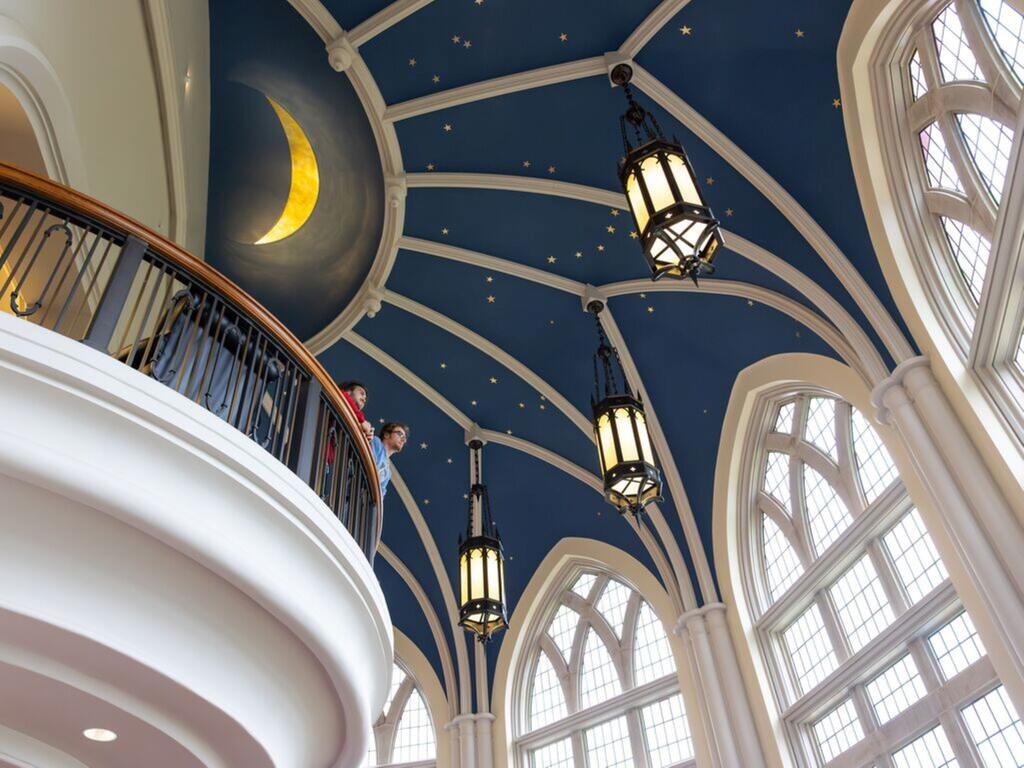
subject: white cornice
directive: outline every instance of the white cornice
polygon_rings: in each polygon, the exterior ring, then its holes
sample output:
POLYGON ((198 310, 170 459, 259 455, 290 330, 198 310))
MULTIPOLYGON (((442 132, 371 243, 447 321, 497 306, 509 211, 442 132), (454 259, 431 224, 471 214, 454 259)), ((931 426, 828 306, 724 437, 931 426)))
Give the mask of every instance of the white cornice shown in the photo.
POLYGON ((629 36, 619 48, 619 52, 631 59, 635 57, 647 43, 652 38, 680 11, 689 4, 690 0, 663 0, 629 36))
POLYGON ((431 0, 397 0, 391 4, 359 24, 351 30, 349 36, 354 45, 358 47, 415 12, 430 4, 431 0))
POLYGON ((384 119, 391 122, 398 121, 463 104, 554 84, 604 74, 605 66, 603 57, 591 57, 469 84, 388 106, 384 114, 384 119))

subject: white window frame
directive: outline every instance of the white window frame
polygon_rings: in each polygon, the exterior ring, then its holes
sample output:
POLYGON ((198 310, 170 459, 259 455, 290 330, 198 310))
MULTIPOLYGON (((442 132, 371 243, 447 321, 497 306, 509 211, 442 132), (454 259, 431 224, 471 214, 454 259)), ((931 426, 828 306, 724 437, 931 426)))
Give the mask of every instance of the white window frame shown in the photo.
POLYGON ((762 659, 793 763, 801 768, 825 766, 812 731, 813 724, 848 697, 852 697, 866 738, 826 764, 831 768, 893 767, 891 754, 941 722, 962 768, 976 768, 982 764, 959 711, 1000 684, 990 660, 986 655, 951 679, 944 682, 927 637, 964 610, 948 578, 912 606, 881 539, 913 508, 899 477, 868 505, 859 486, 850 420, 851 406, 836 395, 815 387, 786 385, 766 391, 758 401, 744 453, 746 460, 741 488, 747 488, 739 522, 746 535, 740 537, 741 575, 751 609, 756 649, 762 659), (854 520, 822 554, 815 559, 805 525, 798 522, 790 528, 791 541, 805 567, 803 573, 772 603, 763 562, 761 522, 764 507, 763 476, 769 449, 791 455, 790 492, 794 521, 804 515, 801 464, 805 459, 825 477, 837 480, 836 490, 847 505, 854 520), (894 615, 892 623, 856 652, 851 652, 828 588, 865 553, 870 557, 894 615), (806 694, 799 694, 781 633, 813 603, 817 604, 838 661, 837 668, 806 694), (885 724, 879 725, 865 690, 866 684, 909 651, 927 691, 924 697, 885 724), (837 460, 825 475, 821 462, 832 460, 801 438, 811 397, 832 397, 837 403, 837 460), (780 405, 796 402, 791 431, 787 434, 773 432, 780 405))
MULTIPOLYGON (((519 672, 516 676, 512 729, 516 737, 513 743, 514 760, 519 768, 532 768, 531 751, 571 737, 575 768, 588 768, 585 740, 586 729, 625 715, 628 724, 631 748, 636 768, 648 768, 647 748, 641 714, 645 706, 681 693, 677 669, 656 680, 634 688, 634 649, 638 616, 643 601, 653 611, 653 607, 629 581, 610 571, 588 566, 573 569, 559 591, 554 594, 533 631, 519 672), (584 710, 578 709, 578 683, 582 667, 585 640, 591 627, 597 632, 610 655, 619 677, 622 693, 584 710), (535 730, 529 730, 532 687, 541 653, 546 654, 561 683, 568 716, 535 730), (604 587, 611 578, 632 590, 626 609, 621 642, 613 629, 597 609, 604 587), (570 606, 580 617, 576 626, 569 663, 565 663, 546 631, 561 605, 570 606), (571 590, 582 573, 592 573, 597 577, 585 599, 571 590)), ((671 768, 695 768, 695 758, 674 764, 671 768)))
MULTIPOLYGON (((931 25, 950 0, 914 0, 901 7, 890 22, 887 45, 878 54, 880 64, 874 67, 874 93, 884 141, 881 148, 889 170, 889 189, 914 268, 947 340, 1020 449, 1024 444, 1024 361, 1016 359, 1024 328, 1024 162, 1021 145, 1024 140, 1024 90, 990 33, 977 0, 952 0, 985 82, 941 83, 931 25), (955 124, 956 112, 969 112, 990 117, 1015 131, 1001 203, 996 207, 980 177, 955 124), (971 226, 991 242, 981 301, 976 305, 960 278, 937 216, 944 215, 971 226), (921 158, 919 130, 937 120, 966 194, 962 195, 930 189, 921 158), (915 101, 909 74, 909 62, 917 50, 929 90, 915 101)), ((1020 13, 1024 13, 1024 0, 1003 0, 1020 13)))
POLYGON ((375 742, 377 761, 371 768, 436 768, 436 759, 399 763, 390 762, 398 726, 407 704, 414 690, 418 691, 433 725, 433 714, 430 710, 428 702, 416 679, 402 661, 396 657, 393 662, 406 674, 403 681, 396 692, 386 711, 381 713, 373 726, 371 736, 375 742), (386 758, 389 762, 380 762, 386 758))

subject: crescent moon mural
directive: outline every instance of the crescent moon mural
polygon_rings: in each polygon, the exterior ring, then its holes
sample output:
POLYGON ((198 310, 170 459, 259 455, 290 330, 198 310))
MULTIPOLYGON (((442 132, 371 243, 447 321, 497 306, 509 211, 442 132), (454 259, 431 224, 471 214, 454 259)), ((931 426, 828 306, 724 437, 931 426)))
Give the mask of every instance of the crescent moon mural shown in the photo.
POLYGON ((266 97, 279 119, 288 143, 291 159, 291 179, 288 197, 279 218, 272 228, 256 241, 254 245, 262 245, 277 242, 293 234, 305 224, 315 208, 319 192, 320 182, 317 161, 311 145, 300 125, 278 102, 268 96, 266 97))

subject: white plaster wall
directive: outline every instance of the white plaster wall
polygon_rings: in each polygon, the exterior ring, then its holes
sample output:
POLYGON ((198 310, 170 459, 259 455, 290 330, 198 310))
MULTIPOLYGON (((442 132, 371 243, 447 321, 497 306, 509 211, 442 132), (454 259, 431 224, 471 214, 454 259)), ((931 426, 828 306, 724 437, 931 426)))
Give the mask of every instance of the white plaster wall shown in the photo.
POLYGON ((158 97, 143 10, 140 0, 0 0, 0 22, 17 29, 43 55, 66 98, 71 126, 76 142, 64 141, 59 147, 71 172, 68 180, 74 186, 166 234, 169 222, 169 196, 158 97))

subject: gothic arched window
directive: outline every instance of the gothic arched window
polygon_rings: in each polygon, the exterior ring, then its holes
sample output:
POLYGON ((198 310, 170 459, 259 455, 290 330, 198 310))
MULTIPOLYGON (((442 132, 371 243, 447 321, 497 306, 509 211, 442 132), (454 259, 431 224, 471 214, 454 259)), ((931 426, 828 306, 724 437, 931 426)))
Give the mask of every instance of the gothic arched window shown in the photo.
POLYGON ((693 765, 692 741, 681 694, 675 662, 663 625, 644 598, 617 576, 591 569, 576 573, 550 605, 543 629, 527 654, 515 723, 517 755, 521 768, 624 768, 640 764, 652 768, 679 768, 693 765))
POLYGON ((906 247, 948 338, 961 358, 977 375, 1010 430, 1024 443, 1024 257, 1018 221, 1024 208, 1024 183, 1009 184, 1019 152, 1015 130, 1024 92, 1024 3, 1014 0, 916 0, 896 17, 902 28, 886 78, 893 80, 883 89, 892 97, 891 146, 884 149, 896 170, 894 185, 909 186, 911 194, 897 194, 896 208, 908 239, 906 247))
POLYGON ((434 725, 425 700, 414 678, 396 661, 393 670, 390 690, 382 712, 374 725, 366 766, 430 765, 436 758, 436 739, 434 725))
POLYGON ((821 390, 781 394, 765 404, 751 472, 750 500, 746 512, 746 588, 759 647, 796 764, 808 766, 861 766, 1021 768, 1024 764, 1024 730, 953 587, 937 549, 906 492, 891 457, 868 419, 845 401, 821 390))

